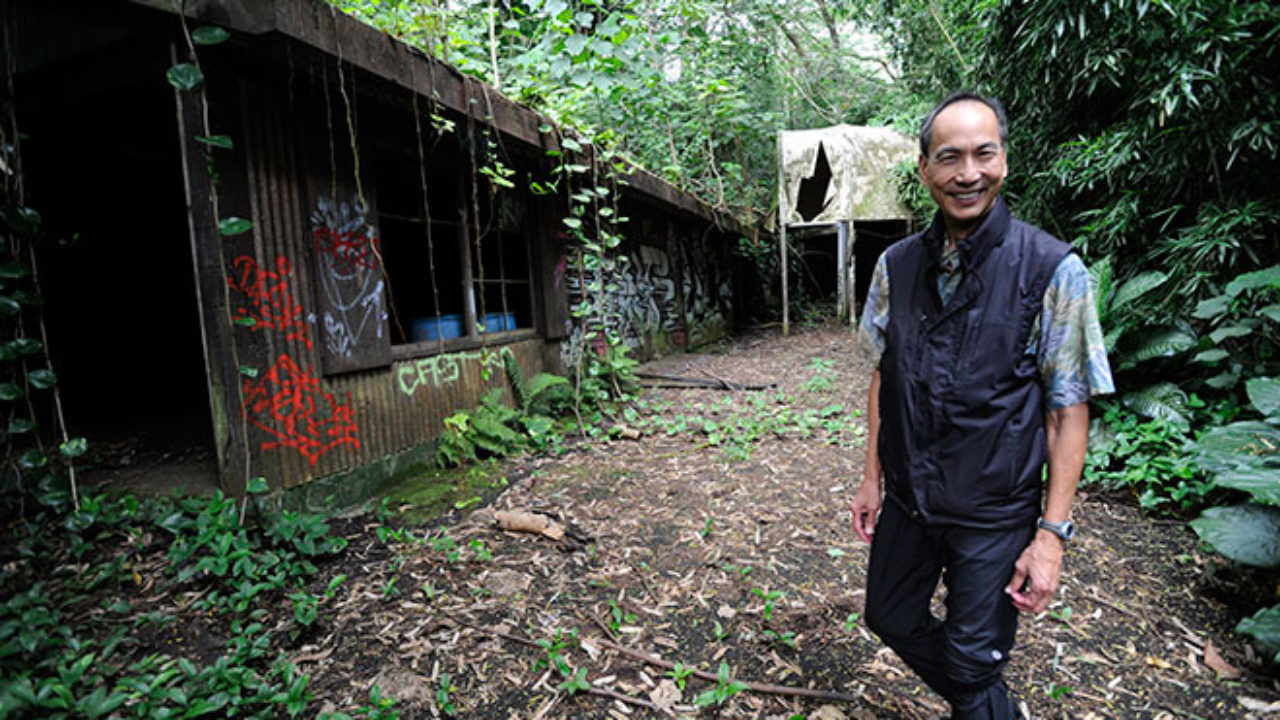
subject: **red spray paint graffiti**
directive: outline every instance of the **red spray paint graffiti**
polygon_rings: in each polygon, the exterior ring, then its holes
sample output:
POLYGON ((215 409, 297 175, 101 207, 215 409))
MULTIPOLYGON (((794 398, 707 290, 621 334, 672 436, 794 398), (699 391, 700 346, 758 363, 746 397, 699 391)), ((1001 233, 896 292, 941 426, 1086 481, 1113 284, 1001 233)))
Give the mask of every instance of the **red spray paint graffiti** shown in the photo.
POLYGON ((253 330, 273 329, 285 332, 285 340, 301 340, 308 349, 312 348, 301 305, 294 300, 290 293, 287 278, 291 273, 290 261, 283 257, 277 258, 275 272, 262 268, 253 257, 245 255, 235 259, 235 273, 227 277, 228 287, 244 295, 244 304, 233 309, 233 321, 251 319, 255 322, 250 326, 253 330))
POLYGON ((333 394, 322 391, 319 378, 312 375, 309 369, 300 368, 288 355, 281 355, 273 366, 259 379, 245 379, 243 386, 246 419, 252 424, 275 438, 261 444, 261 450, 267 450, 282 447, 295 449, 314 465, 323 454, 338 446, 360 447, 350 393, 341 405, 333 394))
POLYGON ((328 259, 335 272, 342 277, 355 275, 360 271, 368 271, 376 268, 378 238, 362 229, 354 229, 322 225, 313 228, 313 235, 316 251, 328 259))

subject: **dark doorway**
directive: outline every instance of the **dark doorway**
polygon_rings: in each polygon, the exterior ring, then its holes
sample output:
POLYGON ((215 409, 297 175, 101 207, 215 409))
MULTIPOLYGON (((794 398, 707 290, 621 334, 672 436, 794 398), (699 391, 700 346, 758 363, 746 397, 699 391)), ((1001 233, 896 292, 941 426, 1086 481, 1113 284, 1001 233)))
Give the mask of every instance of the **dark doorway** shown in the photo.
POLYGON ((35 60, 17 77, 17 115, 24 138, 23 159, 28 203, 43 215, 46 239, 38 254, 51 359, 59 378, 64 414, 72 435, 88 437, 93 475, 113 482, 145 473, 164 476, 177 464, 199 467, 198 474, 215 473, 212 429, 173 92, 164 79, 168 61, 167 43, 152 35, 94 50, 85 55, 35 60))

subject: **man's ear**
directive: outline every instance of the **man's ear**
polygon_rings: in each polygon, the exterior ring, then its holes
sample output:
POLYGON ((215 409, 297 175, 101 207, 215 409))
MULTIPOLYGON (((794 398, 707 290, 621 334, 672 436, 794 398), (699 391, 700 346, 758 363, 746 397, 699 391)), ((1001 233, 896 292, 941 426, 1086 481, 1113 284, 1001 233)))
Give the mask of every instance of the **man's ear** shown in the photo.
POLYGON ((918 155, 918 175, 920 180, 927 185, 928 183, 926 174, 926 170, 928 161, 926 156, 923 154, 918 155))

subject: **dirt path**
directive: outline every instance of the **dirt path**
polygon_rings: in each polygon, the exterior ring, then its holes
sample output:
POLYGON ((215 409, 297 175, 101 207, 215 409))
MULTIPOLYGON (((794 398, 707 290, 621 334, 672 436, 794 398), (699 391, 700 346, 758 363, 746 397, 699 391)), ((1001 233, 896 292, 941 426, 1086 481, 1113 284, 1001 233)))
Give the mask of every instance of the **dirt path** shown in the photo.
MULTIPOLYGON (((745 692, 729 697, 718 713, 723 718, 936 718, 946 710, 860 622, 866 549, 850 532, 847 505, 861 474, 864 430, 860 413, 869 374, 847 330, 827 326, 780 339, 776 333, 745 337, 723 354, 674 357, 645 368, 654 373, 777 387, 761 391, 652 389, 627 426, 644 434, 560 456, 512 461, 495 467, 510 485, 491 506, 443 528, 427 543, 380 542, 371 531, 378 521, 366 515, 346 527, 352 544, 341 562, 321 572, 348 574, 344 592, 323 610, 319 626, 288 651, 312 677, 313 692, 345 709, 365 703, 372 681, 398 700, 402 718, 431 717, 443 674, 448 673, 459 718, 657 718, 671 715, 592 694, 557 691, 567 678, 553 666, 556 654, 595 688, 671 707, 676 716, 714 716, 692 706, 695 697, 717 685, 690 677, 684 690, 666 698, 655 691, 673 686, 668 671, 608 647, 605 641, 714 673, 723 661, 740 680, 817 689, 854 696, 850 703, 745 692), (492 529, 492 510, 534 510, 556 518, 570 529, 565 541, 492 529)), ((1266 707, 1280 698, 1276 681, 1250 674, 1244 644, 1230 632, 1236 612, 1215 595, 1206 569, 1211 563, 1181 523, 1151 522, 1122 498, 1084 497, 1076 512, 1082 535, 1070 550, 1063 590, 1050 612, 1024 621, 1008 678, 1035 718, 1091 719, 1280 717, 1242 704, 1266 707), (1214 666, 1241 668, 1239 679, 1218 679, 1214 666)))

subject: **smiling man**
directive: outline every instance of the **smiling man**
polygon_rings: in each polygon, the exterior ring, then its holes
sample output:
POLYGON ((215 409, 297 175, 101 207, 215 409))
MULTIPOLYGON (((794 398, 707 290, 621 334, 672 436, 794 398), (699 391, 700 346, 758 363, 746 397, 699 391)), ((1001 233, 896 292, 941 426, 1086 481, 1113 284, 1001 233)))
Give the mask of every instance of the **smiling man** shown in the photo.
POLYGON ((1000 191, 1008 171, 1006 119, 998 100, 961 92, 945 98, 926 118, 920 131, 919 175, 939 209, 930 227, 891 246, 877 263, 860 330, 877 364, 868 399, 869 444, 864 481, 851 504, 854 532, 870 545, 865 621, 925 682, 951 704, 953 720, 1013 720, 1020 715, 1001 675, 1014 643, 1018 612, 1043 613, 1058 587, 1064 549, 1075 533, 1070 513, 1086 450, 1089 397, 1114 391, 1087 271, 1072 247, 1011 216, 1000 191), (934 617, 929 606, 940 576, 945 586, 945 620, 934 617))

